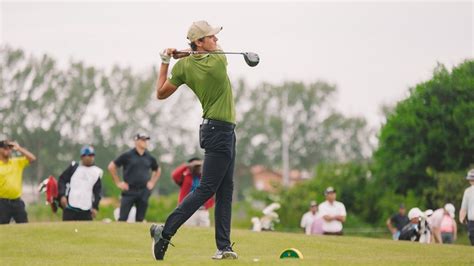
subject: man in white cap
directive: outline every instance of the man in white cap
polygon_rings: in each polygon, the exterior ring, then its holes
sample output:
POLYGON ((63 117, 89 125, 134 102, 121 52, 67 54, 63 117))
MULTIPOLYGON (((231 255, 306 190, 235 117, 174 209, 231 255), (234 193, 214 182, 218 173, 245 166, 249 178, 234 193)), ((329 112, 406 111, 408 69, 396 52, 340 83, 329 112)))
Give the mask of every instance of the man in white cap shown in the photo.
POLYGON ((430 216, 429 221, 434 242, 437 243, 452 243, 456 240, 457 236, 457 228, 455 220, 454 221, 455 215, 455 208, 453 204, 447 203, 444 208, 440 208, 434 211, 432 215, 430 216))
POLYGON ((319 210, 320 214, 324 220, 322 227, 325 235, 343 235, 343 224, 346 220, 347 213, 344 204, 336 200, 336 190, 332 187, 328 187, 324 192, 326 199, 324 202, 319 205, 319 210))
POLYGON ((459 216, 459 220, 462 224, 467 223, 468 231, 468 235, 471 243, 474 247, 474 169, 471 169, 468 173, 466 177, 470 184, 470 187, 465 190, 464 193, 460 210, 459 216))
POLYGON ((313 200, 310 203, 309 211, 305 213, 302 217, 300 224, 300 226, 304 231, 306 235, 311 235, 312 225, 314 221, 318 215, 318 207, 317 202, 313 200))
POLYGON ((190 26, 187 36, 191 50, 199 52, 191 55, 185 52, 178 53, 175 48, 167 48, 160 54, 162 61, 156 86, 157 99, 165 99, 172 95, 181 85, 187 85, 196 95, 202 105, 203 113, 203 120, 200 126, 200 145, 205 151, 201 181, 198 187, 183 200, 179 205, 168 217, 164 226, 152 225, 150 231, 153 242, 153 255, 156 260, 163 260, 166 251, 171 238, 184 223, 206 202, 215 194, 216 199, 215 212, 215 236, 217 251, 212 259, 237 259, 237 253, 233 251, 230 239, 233 185, 233 179, 235 156, 235 147, 236 139, 234 131, 236 121, 233 95, 230 81, 227 72, 227 60, 224 54, 209 54, 208 52, 220 50, 216 34, 220 32, 223 27, 213 27, 205 21, 197 21, 190 26), (168 72, 171 55, 176 59, 181 58, 173 67, 169 79, 168 72))

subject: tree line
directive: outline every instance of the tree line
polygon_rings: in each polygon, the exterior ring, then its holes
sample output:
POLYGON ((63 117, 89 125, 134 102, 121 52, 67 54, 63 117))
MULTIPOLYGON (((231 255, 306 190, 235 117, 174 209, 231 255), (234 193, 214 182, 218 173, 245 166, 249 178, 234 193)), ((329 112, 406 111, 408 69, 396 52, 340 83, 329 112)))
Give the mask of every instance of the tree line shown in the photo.
MULTIPOLYGON (((64 67, 60 67, 54 58, 46 54, 41 56, 29 55, 23 50, 4 45, 0 50, 0 118, 2 122, 0 133, 21 143, 38 156, 39 160, 26 171, 25 181, 36 183, 51 174, 58 176, 71 160, 77 160, 79 147, 85 144, 94 144, 97 153, 96 164, 103 168, 113 159, 132 145, 132 136, 138 131, 148 132, 152 138, 151 152, 158 157, 164 171, 158 186, 161 193, 168 194, 176 189, 169 176, 171 169, 190 157, 202 153, 198 145, 197 130, 201 113, 200 105, 190 91, 182 88, 166 102, 160 102, 155 99, 154 87, 156 76, 156 67, 140 73, 135 72, 129 67, 114 66, 107 70, 90 66, 80 61, 71 61, 64 67)), ((250 167, 258 164, 273 169, 282 169, 281 135, 285 132, 289 137, 290 168, 314 172, 314 165, 329 162, 363 161, 370 157, 372 149, 367 137, 371 132, 364 118, 345 116, 333 107, 337 90, 336 86, 323 81, 316 81, 309 84, 301 82, 286 82, 282 84, 263 83, 253 87, 248 86, 244 80, 237 80, 233 85, 237 111, 237 121, 236 196, 242 198, 244 191, 252 188, 250 167), (280 112, 284 98, 286 106, 285 113, 280 112)))

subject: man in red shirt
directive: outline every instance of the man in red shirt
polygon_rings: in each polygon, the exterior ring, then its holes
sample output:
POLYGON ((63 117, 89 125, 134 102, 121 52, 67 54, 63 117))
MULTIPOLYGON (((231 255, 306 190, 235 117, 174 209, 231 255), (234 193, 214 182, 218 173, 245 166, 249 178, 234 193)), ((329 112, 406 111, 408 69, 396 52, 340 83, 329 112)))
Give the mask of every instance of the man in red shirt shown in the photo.
MULTIPOLYGON (((180 191, 178 200, 178 204, 182 202, 185 197, 190 193, 194 192, 199 185, 201 180, 202 170, 202 159, 195 157, 189 160, 178 167, 172 172, 172 177, 175 183, 180 186, 180 191)), ((209 211, 207 210, 214 206, 214 198, 212 197, 202 206, 187 220, 185 224, 192 226, 197 226, 210 227, 209 211)))

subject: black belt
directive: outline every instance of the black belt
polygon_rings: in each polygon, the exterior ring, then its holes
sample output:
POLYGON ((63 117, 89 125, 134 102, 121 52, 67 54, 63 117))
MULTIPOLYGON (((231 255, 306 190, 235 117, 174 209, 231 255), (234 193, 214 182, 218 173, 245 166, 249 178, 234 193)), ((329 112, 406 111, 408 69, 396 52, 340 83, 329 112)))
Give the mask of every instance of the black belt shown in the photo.
POLYGON ((202 124, 216 125, 221 126, 232 127, 234 129, 236 125, 235 124, 223 121, 210 119, 205 118, 204 120, 203 118, 202 124))
POLYGON ((129 184, 129 190, 141 190, 147 188, 146 185, 147 184, 139 185, 135 185, 129 184))
POLYGON ((0 198, 0 201, 12 202, 16 202, 21 200, 21 198, 11 199, 4 198, 0 198))

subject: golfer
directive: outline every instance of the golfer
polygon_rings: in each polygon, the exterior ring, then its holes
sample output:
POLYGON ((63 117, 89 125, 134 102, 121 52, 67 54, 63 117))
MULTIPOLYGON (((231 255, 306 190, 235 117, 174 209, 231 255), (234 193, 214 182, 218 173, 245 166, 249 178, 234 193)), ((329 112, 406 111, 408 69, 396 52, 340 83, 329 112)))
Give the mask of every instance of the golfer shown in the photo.
MULTIPOLYGON (((153 239, 154 251, 154 259, 159 260, 163 259, 170 240, 184 222, 215 194, 216 203, 215 208, 215 236, 217 251, 212 259, 237 259, 237 254, 233 251, 230 239, 234 167, 236 138, 234 133, 235 125, 235 114, 234 101, 230 82, 227 72, 227 60, 224 54, 175 54, 176 48, 167 48, 161 55, 162 63, 160 69, 156 90, 158 99, 165 99, 172 95, 181 85, 186 84, 196 95, 202 105, 203 113, 203 120, 200 126, 200 145, 205 151, 202 173, 202 179, 199 186, 183 200, 179 206, 168 216, 164 226, 152 225, 150 232, 153 239), (170 78, 168 78, 168 70, 171 56, 181 58, 173 67, 170 78)), ((219 50, 216 34, 220 32, 223 27, 213 27, 205 21, 197 21, 190 26, 187 35, 192 51, 209 52, 219 50)))
POLYGON ((36 157, 26 149, 20 146, 17 142, 5 140, 1 140, 0 143, 0 224, 8 224, 12 218, 17 223, 27 223, 28 221, 27 214, 25 208, 25 204, 21 198, 22 192, 22 177, 24 168, 28 166, 32 162, 36 160, 36 157), (12 151, 14 150, 22 154, 23 156, 12 158, 12 151))
POLYGON ((148 200, 154 187, 159 179, 161 171, 155 157, 150 154, 147 149, 150 138, 147 134, 138 133, 134 137, 135 143, 135 147, 122 154, 108 165, 108 169, 117 187, 122 190, 119 221, 127 221, 131 209, 135 204, 136 210, 136 221, 139 222, 143 221, 145 216, 148 205, 148 200), (116 168, 123 167, 123 181, 118 175, 116 168))

